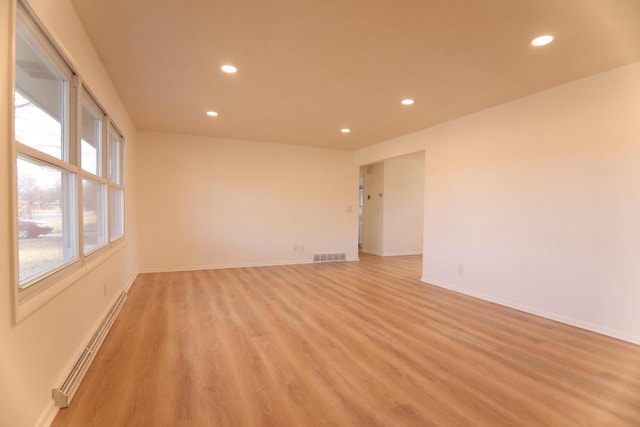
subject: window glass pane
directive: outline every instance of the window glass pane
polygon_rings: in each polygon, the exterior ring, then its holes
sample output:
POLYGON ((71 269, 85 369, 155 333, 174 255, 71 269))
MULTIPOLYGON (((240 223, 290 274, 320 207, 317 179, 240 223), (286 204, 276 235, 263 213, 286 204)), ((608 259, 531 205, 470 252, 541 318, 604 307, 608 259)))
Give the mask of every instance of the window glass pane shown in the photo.
POLYGON ((83 230, 84 252, 85 254, 93 249, 102 245, 107 242, 106 201, 106 185, 89 179, 83 179, 83 192, 82 196, 83 210, 83 230))
POLYGON ((102 123, 101 114, 93 109, 86 101, 83 102, 82 117, 81 159, 81 166, 86 171, 97 175, 101 175, 101 149, 102 123))
POLYGON ((55 167, 41 164, 21 157, 17 159, 18 215, 19 278, 22 287, 28 286, 28 281, 76 257, 76 233, 73 225, 75 216, 74 175, 55 167))
POLYGON ((25 36, 18 31, 16 42, 16 89, 14 93, 15 101, 15 139, 22 143, 62 160, 66 155, 64 128, 66 107, 67 103, 66 88, 67 83, 55 70, 53 65, 30 45, 25 36))
POLYGON ((111 187, 110 192, 109 216, 110 220, 110 236, 111 240, 116 240, 124 235, 124 192, 123 190, 111 187))
POLYGON ((111 129, 109 139, 109 145, 108 149, 109 153, 109 174, 108 179, 112 182, 123 185, 123 145, 117 132, 113 129, 111 129))

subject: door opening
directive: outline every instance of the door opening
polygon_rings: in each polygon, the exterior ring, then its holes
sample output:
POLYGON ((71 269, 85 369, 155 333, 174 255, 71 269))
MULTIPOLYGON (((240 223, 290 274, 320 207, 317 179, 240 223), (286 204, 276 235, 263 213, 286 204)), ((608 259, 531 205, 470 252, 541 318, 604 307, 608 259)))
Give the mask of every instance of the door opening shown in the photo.
POLYGON ((363 217, 364 195, 364 176, 360 174, 359 179, 359 202, 358 213, 359 217, 358 234, 358 249, 362 249, 362 229, 363 217))

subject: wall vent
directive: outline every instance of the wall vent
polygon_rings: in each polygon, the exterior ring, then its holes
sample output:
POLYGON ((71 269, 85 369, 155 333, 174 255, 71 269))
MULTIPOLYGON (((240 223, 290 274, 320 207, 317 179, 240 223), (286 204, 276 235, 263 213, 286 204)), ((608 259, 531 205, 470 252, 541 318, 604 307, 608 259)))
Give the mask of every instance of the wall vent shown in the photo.
POLYGON ((108 313, 87 345, 83 352, 60 388, 52 389, 53 398, 57 407, 62 408, 68 407, 91 364, 119 313, 127 298, 127 293, 123 291, 108 313))
POLYGON ((345 261, 346 259, 346 253, 342 252, 340 253, 334 253, 314 254, 313 257, 313 263, 332 262, 345 261))

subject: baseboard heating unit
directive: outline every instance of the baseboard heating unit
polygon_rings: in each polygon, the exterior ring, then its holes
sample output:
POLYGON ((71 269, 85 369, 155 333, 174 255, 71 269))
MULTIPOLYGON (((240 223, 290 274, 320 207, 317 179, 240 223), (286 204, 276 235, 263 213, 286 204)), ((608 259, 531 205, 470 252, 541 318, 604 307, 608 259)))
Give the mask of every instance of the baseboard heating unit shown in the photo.
POLYGON ((91 364, 119 313, 127 298, 127 293, 123 291, 102 322, 66 378, 61 387, 52 390, 54 400, 57 407, 62 408, 68 407, 91 364))

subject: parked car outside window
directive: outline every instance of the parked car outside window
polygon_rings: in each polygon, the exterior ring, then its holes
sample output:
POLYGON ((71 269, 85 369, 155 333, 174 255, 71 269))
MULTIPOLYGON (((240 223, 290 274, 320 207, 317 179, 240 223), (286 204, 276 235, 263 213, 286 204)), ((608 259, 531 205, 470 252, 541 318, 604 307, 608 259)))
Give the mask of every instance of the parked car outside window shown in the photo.
POLYGON ((54 228, 53 226, 45 222, 32 220, 19 220, 18 225, 19 230, 18 232, 18 236, 20 239, 31 238, 37 237, 41 235, 45 235, 53 232, 54 228))

